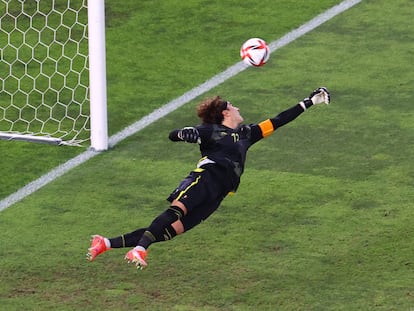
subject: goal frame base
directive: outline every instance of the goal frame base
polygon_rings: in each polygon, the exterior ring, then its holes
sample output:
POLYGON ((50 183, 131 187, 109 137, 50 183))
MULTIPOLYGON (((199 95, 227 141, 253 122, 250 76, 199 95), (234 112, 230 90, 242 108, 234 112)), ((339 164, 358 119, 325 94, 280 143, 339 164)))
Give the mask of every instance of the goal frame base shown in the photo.
POLYGON ((8 133, 4 132, 0 132, 0 139, 3 140, 10 140, 8 141, 14 140, 30 142, 41 143, 49 144, 54 145, 61 145, 80 146, 80 142, 78 141, 64 141, 60 138, 51 137, 45 136, 37 136, 28 134, 8 133))

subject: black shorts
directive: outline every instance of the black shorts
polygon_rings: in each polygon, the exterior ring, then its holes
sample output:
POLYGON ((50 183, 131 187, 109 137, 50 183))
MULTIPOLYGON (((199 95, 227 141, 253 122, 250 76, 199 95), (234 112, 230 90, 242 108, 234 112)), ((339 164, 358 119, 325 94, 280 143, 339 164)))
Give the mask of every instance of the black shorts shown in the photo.
POLYGON ((187 213, 181 220, 184 226, 186 232, 209 217, 219 206, 222 201, 230 191, 229 187, 225 183, 227 179, 225 170, 213 164, 209 164, 202 168, 199 168, 191 172, 170 195, 167 199, 170 202, 177 200, 184 204, 187 209, 187 213))

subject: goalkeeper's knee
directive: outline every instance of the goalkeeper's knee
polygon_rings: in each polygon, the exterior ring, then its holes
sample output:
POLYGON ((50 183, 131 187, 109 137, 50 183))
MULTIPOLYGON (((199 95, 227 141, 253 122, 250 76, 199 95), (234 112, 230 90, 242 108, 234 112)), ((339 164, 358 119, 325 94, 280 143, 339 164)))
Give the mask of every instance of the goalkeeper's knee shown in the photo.
POLYGON ((180 207, 174 206, 172 205, 155 219, 154 221, 165 222, 170 224, 180 219, 184 216, 184 212, 180 207))
POLYGON ((156 218, 153 221, 147 230, 154 233, 156 232, 159 233, 169 226, 170 226, 175 222, 181 219, 184 215, 184 211, 180 208, 176 206, 171 206, 156 218))

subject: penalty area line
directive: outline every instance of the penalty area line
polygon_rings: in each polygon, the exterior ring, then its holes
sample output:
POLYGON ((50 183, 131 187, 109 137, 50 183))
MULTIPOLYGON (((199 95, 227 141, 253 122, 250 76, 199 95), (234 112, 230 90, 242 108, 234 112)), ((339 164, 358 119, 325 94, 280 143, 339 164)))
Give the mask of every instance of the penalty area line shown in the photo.
MULTIPOLYGON (((192 100, 222 83, 248 68, 242 61, 240 61, 226 70, 216 75, 210 79, 154 111, 136 122, 110 137, 108 143, 110 148, 127 138, 131 136, 192 100)), ((18 190, 4 199, 0 201, 0 212, 4 210, 40 189, 49 183, 62 176, 72 169, 84 163, 100 153, 90 150, 88 150, 58 166, 47 173, 18 190)), ((346 0, 322 13, 298 28, 290 32, 281 38, 269 44, 269 49, 273 52, 285 46, 350 8, 361 2, 363 0, 346 0)))

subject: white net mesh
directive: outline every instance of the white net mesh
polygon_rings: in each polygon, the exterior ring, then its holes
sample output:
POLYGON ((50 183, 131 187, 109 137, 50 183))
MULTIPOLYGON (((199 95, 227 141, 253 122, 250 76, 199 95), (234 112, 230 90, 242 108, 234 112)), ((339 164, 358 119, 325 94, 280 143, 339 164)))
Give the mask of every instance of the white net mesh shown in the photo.
POLYGON ((87 7, 86 0, 32 0, 28 1, 16 0, 0 0, 0 54, 1 58, 0 67, 0 131, 2 135, 6 133, 28 136, 44 136, 50 138, 57 138, 69 144, 78 144, 89 138, 89 81, 88 58, 87 7))

